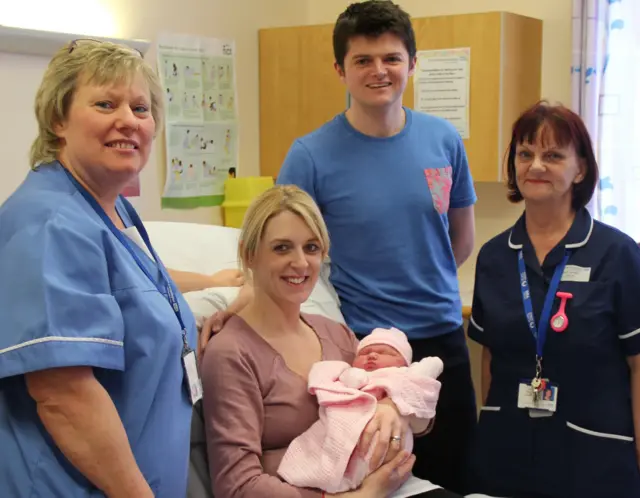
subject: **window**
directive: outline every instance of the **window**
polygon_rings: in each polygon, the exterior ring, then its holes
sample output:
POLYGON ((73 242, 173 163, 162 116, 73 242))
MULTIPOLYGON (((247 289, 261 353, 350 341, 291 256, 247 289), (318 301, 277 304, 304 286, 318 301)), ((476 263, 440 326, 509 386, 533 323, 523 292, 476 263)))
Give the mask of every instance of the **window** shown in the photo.
POLYGON ((606 48, 598 106, 599 130, 596 146, 600 168, 600 182, 596 204, 597 216, 600 220, 625 232, 640 243, 640 3, 635 0, 621 0, 616 2, 608 2, 606 48))

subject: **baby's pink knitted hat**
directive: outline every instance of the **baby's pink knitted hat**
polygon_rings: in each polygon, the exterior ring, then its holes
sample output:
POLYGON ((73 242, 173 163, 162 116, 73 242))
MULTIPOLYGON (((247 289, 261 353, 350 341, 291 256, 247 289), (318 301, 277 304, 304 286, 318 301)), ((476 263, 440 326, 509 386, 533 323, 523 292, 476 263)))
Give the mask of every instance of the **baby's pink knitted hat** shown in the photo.
POLYGON ((358 345, 357 354, 366 347, 377 344, 382 344, 387 345, 397 350, 402 355, 406 362, 408 367, 412 361, 412 349, 408 341, 406 334, 398 329, 393 327, 389 329, 376 328, 367 336, 362 339, 358 345))

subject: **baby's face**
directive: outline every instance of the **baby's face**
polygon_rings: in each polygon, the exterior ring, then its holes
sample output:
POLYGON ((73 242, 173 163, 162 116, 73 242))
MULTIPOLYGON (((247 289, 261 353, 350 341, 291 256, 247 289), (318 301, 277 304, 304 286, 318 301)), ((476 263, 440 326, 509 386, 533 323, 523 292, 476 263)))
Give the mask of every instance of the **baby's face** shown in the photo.
POLYGON ((395 367, 400 367, 407 366, 405 360, 397 350, 390 346, 382 344, 373 344, 362 349, 353 362, 353 367, 360 368, 370 372, 380 368, 395 367))

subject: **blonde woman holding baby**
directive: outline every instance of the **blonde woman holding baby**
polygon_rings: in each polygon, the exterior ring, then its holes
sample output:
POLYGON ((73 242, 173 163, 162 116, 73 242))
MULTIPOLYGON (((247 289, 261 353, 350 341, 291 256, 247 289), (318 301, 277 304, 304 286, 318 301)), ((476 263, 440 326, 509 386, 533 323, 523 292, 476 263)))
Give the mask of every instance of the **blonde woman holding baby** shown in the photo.
POLYGON ((358 489, 331 495, 319 489, 295 487, 278 477, 277 470, 290 443, 318 420, 318 402, 307 390, 309 372, 314 364, 322 360, 335 360, 353 364, 359 344, 349 328, 323 317, 300 313, 301 305, 310 295, 317 281, 322 263, 328 253, 329 245, 327 230, 319 210, 308 194, 293 186, 276 186, 257 198, 248 209, 240 237, 239 255, 245 270, 251 273, 253 298, 226 322, 222 330, 211 339, 205 350, 201 367, 204 392, 204 415, 213 495, 228 498, 261 497, 300 498, 330 496, 382 498, 392 495, 410 476, 415 457, 400 448, 407 429, 417 433, 426 431, 430 420, 408 419, 401 417, 395 404, 389 399, 381 400, 363 432, 358 451, 366 453, 375 435, 379 442, 372 451, 372 465, 377 469, 366 478, 358 489))

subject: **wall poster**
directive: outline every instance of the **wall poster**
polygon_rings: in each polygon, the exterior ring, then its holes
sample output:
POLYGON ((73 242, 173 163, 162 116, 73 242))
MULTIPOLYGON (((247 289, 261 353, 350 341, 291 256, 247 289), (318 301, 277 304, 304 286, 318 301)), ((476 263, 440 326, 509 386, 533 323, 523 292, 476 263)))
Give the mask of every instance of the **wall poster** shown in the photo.
POLYGON ((216 206, 222 204, 226 177, 237 175, 238 165, 238 133, 235 55, 235 43, 231 40, 195 37, 183 35, 161 35, 157 46, 158 68, 164 92, 165 104, 166 178, 162 199, 162 208, 187 209, 206 206, 216 206))

